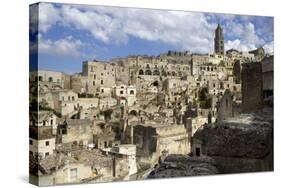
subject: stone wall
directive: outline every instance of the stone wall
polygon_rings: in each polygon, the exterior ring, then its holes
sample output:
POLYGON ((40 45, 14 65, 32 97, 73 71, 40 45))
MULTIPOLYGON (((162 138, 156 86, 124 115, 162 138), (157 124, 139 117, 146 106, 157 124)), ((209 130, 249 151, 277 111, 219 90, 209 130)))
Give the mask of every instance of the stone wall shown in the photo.
POLYGON ((253 62, 251 63, 245 63, 243 64, 242 73, 242 111, 245 112, 253 112, 257 110, 261 107, 262 99, 262 68, 261 63, 257 62, 253 62))

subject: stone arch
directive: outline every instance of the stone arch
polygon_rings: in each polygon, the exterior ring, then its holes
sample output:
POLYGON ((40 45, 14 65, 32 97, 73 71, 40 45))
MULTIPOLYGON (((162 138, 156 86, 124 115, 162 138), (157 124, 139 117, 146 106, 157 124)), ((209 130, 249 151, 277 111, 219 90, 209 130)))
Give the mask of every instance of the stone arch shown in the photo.
POLYGON ((152 75, 152 73, 150 69, 148 69, 145 71, 145 75, 152 75))
POLYGON ((138 114, 137 110, 131 110, 129 113, 129 115, 137 116, 138 114))
POLYGON ((64 89, 59 85, 55 85, 54 84, 53 89, 64 89))
POLYGON ((139 75, 144 75, 144 72, 141 68, 139 71, 139 75))
POLYGON ((160 75, 160 72, 158 70, 154 70, 153 73, 153 75, 160 75))

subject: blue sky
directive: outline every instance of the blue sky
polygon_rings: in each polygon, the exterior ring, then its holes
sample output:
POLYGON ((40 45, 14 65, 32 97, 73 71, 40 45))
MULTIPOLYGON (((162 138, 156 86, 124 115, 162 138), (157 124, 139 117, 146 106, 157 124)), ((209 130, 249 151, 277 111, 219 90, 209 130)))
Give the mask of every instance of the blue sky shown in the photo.
MULTIPOLYGON (((225 42, 225 46, 226 50, 233 48, 243 51, 248 51, 260 47, 264 47, 267 52, 273 52, 273 17, 248 16, 192 12, 127 8, 61 4, 39 3, 39 28, 38 32, 32 34, 32 26, 31 29, 31 36, 38 36, 38 55, 39 69, 55 70, 69 73, 80 72, 82 68, 81 61, 94 59, 101 60, 108 60, 115 57, 124 57, 128 55, 137 54, 157 55, 170 50, 175 50, 180 51, 187 50, 196 53, 213 53, 213 46, 214 30, 219 22, 224 30, 225 42)), ((37 22, 35 18, 30 22, 37 22)), ((29 68, 34 70, 34 65, 29 68)), ((31 14, 34 18, 37 16, 31 14)))

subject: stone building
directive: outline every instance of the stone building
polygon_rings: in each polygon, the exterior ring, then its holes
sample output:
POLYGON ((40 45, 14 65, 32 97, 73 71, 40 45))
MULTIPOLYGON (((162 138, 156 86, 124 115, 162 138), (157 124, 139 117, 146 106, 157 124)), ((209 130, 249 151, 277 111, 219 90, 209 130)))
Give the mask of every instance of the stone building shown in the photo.
POLYGON ((116 179, 123 179, 129 171, 125 168, 120 169, 120 163, 124 164, 123 160, 117 159, 116 161, 117 171, 114 177, 113 171, 114 167, 112 156, 106 155, 100 151, 96 150, 78 150, 72 152, 68 154, 59 153, 51 155, 42 160, 34 166, 37 167, 31 175, 39 179, 38 184, 41 186, 60 185, 64 184, 87 183, 92 183, 112 181, 116 179))
POLYGON ((83 76, 87 77, 87 78, 89 82, 87 87, 88 92, 91 93, 96 94, 100 92, 100 87, 111 87, 115 85, 116 77, 116 68, 115 64, 97 61, 85 61, 84 63, 83 61, 82 74, 83 76))
POLYGON ((133 106, 136 102, 136 87, 132 85, 126 86, 128 85, 121 84, 123 85, 116 86, 114 89, 114 96, 116 97, 119 102, 120 105, 120 100, 125 99, 127 105, 129 106, 133 106))
MULTIPOLYGON (((55 111, 59 113, 63 116, 67 115, 74 112, 74 111, 78 110, 77 102, 78 98, 78 94, 74 92, 71 90, 61 89, 63 90, 55 90, 51 91, 54 108, 55 111)), ((39 97, 40 99, 40 96, 39 97)))
POLYGON ((232 48, 232 49, 227 50, 226 52, 226 56, 232 59, 237 60, 241 59, 242 57, 242 53, 237 50, 232 48))
POLYGON ((76 146, 83 147, 85 147, 84 148, 88 146, 88 144, 93 144, 94 142, 94 135, 102 132, 100 128, 94 125, 93 123, 94 122, 89 119, 66 119, 63 123, 58 126, 58 131, 57 140, 58 144, 72 144, 73 148, 78 147, 76 146))
POLYGON ((52 111, 38 111, 34 112, 30 112, 30 124, 29 122, 30 127, 50 127, 52 130, 52 132, 54 135, 57 134, 58 118, 52 111))
POLYGON ((108 150, 105 151, 108 151, 111 155, 116 156, 125 156, 127 158, 127 162, 129 162, 125 165, 128 167, 128 177, 136 173, 137 173, 137 169, 136 154, 136 145, 130 144, 124 144, 122 145, 114 146, 108 150))
POLYGON ((30 73, 30 81, 33 82, 38 83, 39 88, 44 87, 50 89, 60 89, 64 88, 66 89, 70 89, 70 80, 69 76, 61 72, 45 70, 37 70, 39 71, 34 71, 30 73))
POLYGON ((93 97, 95 98, 78 98, 77 103, 77 107, 80 109, 98 108, 99 106, 99 98, 93 97))
POLYGON ((189 149, 188 135, 184 125, 172 125, 164 124, 150 123, 146 122, 145 124, 140 124, 133 127, 133 142, 137 148, 137 155, 141 161, 147 162, 153 165, 158 162, 159 158, 163 152, 167 152, 170 154, 186 154, 189 152, 190 148, 189 149))
POLYGON ((255 60, 260 62, 265 56, 265 50, 261 47, 254 50, 250 51, 249 52, 249 53, 254 55, 255 56, 255 60))
POLYGON ((43 159, 48 156, 53 154, 55 149, 56 136, 54 135, 51 127, 30 127, 29 130, 29 154, 33 156, 37 159, 39 160, 43 159))

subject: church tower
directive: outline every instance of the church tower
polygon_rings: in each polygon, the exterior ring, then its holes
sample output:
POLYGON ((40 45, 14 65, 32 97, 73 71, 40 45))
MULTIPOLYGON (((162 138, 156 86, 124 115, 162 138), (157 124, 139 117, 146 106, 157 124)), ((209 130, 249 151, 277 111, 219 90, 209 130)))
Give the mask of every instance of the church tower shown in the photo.
POLYGON ((220 26, 220 25, 219 23, 215 31, 214 46, 214 50, 215 54, 222 55, 224 55, 224 41, 223 30, 220 26))

